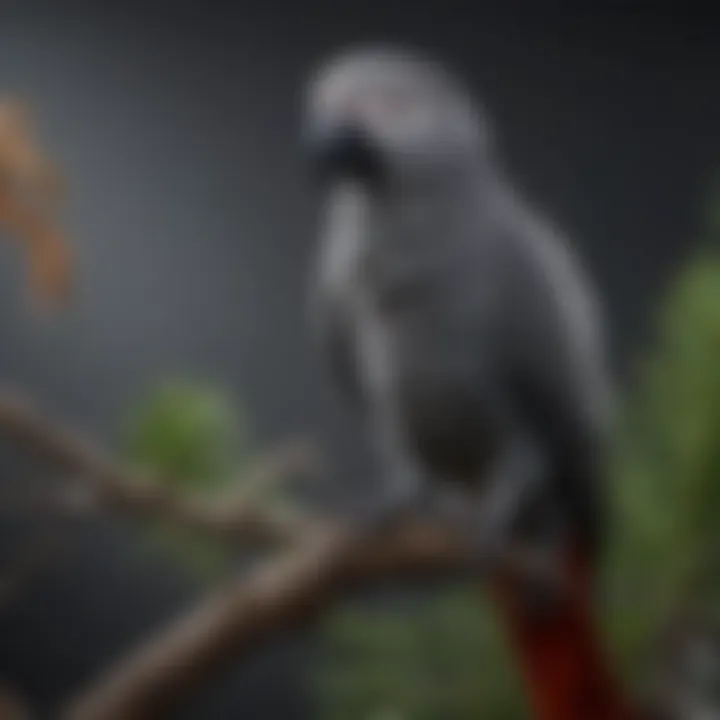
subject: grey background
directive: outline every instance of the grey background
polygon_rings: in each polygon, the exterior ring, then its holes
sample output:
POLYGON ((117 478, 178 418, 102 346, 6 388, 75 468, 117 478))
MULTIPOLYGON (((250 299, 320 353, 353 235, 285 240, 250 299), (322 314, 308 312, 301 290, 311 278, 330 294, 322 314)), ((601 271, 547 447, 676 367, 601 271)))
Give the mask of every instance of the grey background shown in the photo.
MULTIPOLYGON (((37 108, 43 134, 67 173, 71 201, 67 220, 78 255, 81 286, 77 304, 54 325, 32 318, 23 302, 19 261, 9 244, 0 246, 0 369, 3 381, 25 387, 61 416, 110 443, 129 400, 167 372, 194 375, 225 385, 248 405, 257 437, 266 445, 301 430, 321 439, 341 476, 335 495, 347 500, 358 496, 371 465, 355 424, 327 384, 303 323, 303 289, 313 247, 313 202, 304 177, 296 135, 298 102, 303 78, 318 60, 349 41, 399 40, 424 47, 458 66, 483 96, 496 122, 506 164, 521 187, 576 238, 603 291, 621 360, 629 358, 648 333, 650 311, 663 286, 696 237, 702 197, 720 158, 719 38, 717 21, 682 2, 642 10, 630 3, 458 3, 302 1, 217 3, 0 1, 0 92, 25 97, 37 108)), ((195 591, 187 578, 136 549, 123 527, 103 524, 19 602, 0 611, 0 678, 24 692, 45 710, 191 599, 195 591)), ((297 671, 308 644, 299 636, 263 652, 216 682, 185 715, 196 718, 278 718, 313 717, 297 671)), ((12 546, 17 530, 7 521, 0 529, 2 553, 12 546)), ((7 477, 16 465, 7 451, 2 457, 7 477)))

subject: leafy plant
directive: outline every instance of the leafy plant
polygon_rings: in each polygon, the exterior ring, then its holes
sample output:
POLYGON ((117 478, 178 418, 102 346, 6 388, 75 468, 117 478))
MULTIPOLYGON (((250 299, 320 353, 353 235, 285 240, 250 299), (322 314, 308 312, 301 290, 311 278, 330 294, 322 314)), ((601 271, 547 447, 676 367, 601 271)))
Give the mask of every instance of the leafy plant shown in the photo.
POLYGON ((249 442, 246 425, 226 393, 207 384, 180 379, 165 380, 150 392, 131 412, 125 434, 126 457, 136 465, 187 488, 203 491, 217 488, 234 480, 249 451, 249 442))
POLYGON ((459 586, 369 609, 352 605, 346 606, 328 619, 323 629, 325 655, 315 682, 320 717, 329 720, 380 720, 387 717, 402 720, 467 720, 487 716, 499 720, 519 720, 525 717, 523 697, 507 657, 505 645, 491 614, 485 607, 480 587, 459 586))
POLYGON ((650 643, 681 605, 717 607, 720 600, 720 424, 720 255, 711 247, 681 272, 660 311, 658 348, 641 365, 640 381, 629 403, 620 429, 614 483, 617 494, 617 525, 614 545, 609 564, 611 629, 630 669, 638 665, 650 643))
MULTIPOLYGON (((182 379, 171 379, 151 390, 130 412, 126 428, 124 443, 126 455, 130 463, 141 470, 150 472, 160 480, 171 484, 179 490, 207 496, 231 489, 241 480, 243 470, 251 454, 251 445, 246 425, 227 392, 208 384, 182 379)), ((230 558, 229 549, 222 544, 169 524, 153 522, 142 536, 150 545, 170 553, 180 563, 201 578, 212 577, 225 568, 230 558)))

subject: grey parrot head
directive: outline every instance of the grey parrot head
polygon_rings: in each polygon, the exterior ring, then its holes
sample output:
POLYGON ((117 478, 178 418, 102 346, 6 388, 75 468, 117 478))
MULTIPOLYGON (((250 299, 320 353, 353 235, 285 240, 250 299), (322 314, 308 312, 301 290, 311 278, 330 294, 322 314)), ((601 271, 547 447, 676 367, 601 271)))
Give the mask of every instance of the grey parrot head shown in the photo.
POLYGON ((350 178, 380 187, 387 185, 402 185, 460 170, 478 161, 486 153, 487 129, 484 115, 465 87, 436 61, 409 50, 398 48, 368 48, 341 54, 322 66, 309 83, 306 99, 304 128, 310 159, 320 178, 327 182, 350 178))

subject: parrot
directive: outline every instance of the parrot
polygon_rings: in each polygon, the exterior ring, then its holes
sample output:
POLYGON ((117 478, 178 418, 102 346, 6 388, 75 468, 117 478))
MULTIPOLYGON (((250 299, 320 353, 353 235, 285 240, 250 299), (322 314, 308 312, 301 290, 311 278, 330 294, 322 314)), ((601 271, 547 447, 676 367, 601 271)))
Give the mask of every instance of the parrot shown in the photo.
POLYGON ((498 155, 494 128, 483 105, 462 77, 434 58, 403 46, 362 46, 339 52, 317 68, 307 81, 302 112, 302 139, 319 197, 318 248, 311 286, 312 315, 322 352, 349 402, 357 408, 381 462, 384 512, 407 507, 427 493, 460 492, 463 521, 478 551, 492 558, 513 542, 554 548, 577 589, 547 616, 538 618, 521 599, 526 590, 498 579, 494 588, 529 685, 533 709, 541 720, 579 720, 625 718, 597 645, 592 617, 594 586, 606 529, 604 461, 612 420, 612 382, 602 307, 588 272, 567 237, 526 200, 509 179, 498 155))

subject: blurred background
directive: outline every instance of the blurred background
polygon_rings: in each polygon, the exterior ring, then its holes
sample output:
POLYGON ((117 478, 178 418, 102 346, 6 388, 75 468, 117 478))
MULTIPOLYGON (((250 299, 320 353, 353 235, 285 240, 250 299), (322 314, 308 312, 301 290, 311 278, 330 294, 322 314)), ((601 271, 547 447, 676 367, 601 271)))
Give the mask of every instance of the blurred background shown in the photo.
MULTIPOLYGON (((358 40, 397 40, 421 47, 457 66, 484 98, 497 129, 502 155, 514 181, 573 237, 601 287, 609 318, 626 412, 616 464, 623 524, 609 567, 609 629, 630 677, 639 670, 649 639, 692 580, 700 602, 716 608, 718 539, 712 527, 720 505, 720 374, 720 269, 717 262, 720 194, 714 194, 720 159, 720 29, 713 13, 682 4, 484 2, 335 2, 320 0, 227 3, 0 0, 0 95, 28 102, 43 143, 61 170, 68 196, 62 221, 75 256, 76 293, 70 306, 54 318, 39 317, 28 302, 21 256, 11 241, 0 247, 0 378, 129 461, 171 471, 191 483, 227 484, 251 457, 297 435, 314 439, 328 457, 333 482, 322 483, 320 501, 350 506, 365 495, 374 468, 357 424, 329 384, 305 323, 304 296, 314 248, 314 209, 298 144, 298 104, 306 74, 327 54, 358 40)), ((393 720, 523 718, 522 702, 495 638, 491 619, 461 586, 427 593, 394 593, 344 605, 316 631, 293 634, 216 677, 178 718, 393 720), (471 668, 487 667, 479 684, 471 668)), ((41 718, 203 593, 236 562, 198 540, 102 517, 67 531, 51 561, 0 604, 0 683, 24 698, 41 718)), ((0 509, 0 559, 10 569, 48 521, 0 509)), ((36 482, 41 470, 0 443, 5 489, 36 482)))

